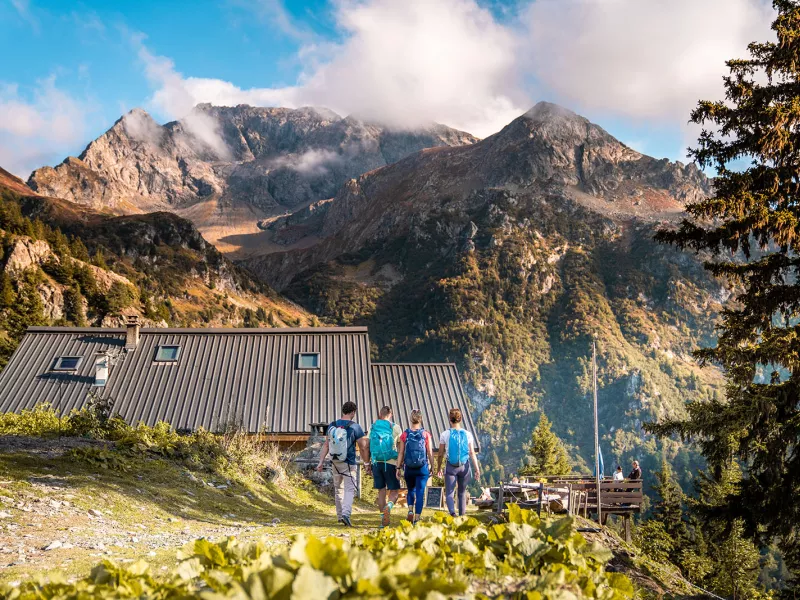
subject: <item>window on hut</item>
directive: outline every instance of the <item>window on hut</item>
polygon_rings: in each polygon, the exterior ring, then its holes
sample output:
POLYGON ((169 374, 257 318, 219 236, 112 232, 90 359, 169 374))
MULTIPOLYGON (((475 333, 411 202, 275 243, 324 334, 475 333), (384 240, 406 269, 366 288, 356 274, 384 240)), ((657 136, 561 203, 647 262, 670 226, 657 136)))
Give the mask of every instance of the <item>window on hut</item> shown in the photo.
POLYGON ((52 370, 59 371, 73 371, 77 369, 82 360, 82 356, 63 356, 61 357, 57 357, 53 365, 52 370))
POLYGON ((176 362, 179 358, 181 346, 177 345, 160 345, 157 349, 155 359, 156 362, 176 362))
POLYGON ((316 370, 320 368, 320 357, 319 353, 297 353, 297 361, 296 365, 298 370, 316 370))

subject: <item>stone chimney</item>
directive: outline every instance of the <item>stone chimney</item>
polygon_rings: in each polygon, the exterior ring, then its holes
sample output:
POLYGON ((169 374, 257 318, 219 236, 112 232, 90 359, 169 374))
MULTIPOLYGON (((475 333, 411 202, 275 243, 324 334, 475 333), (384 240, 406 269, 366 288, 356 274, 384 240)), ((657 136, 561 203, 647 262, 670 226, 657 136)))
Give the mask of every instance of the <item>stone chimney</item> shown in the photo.
POLYGON ((125 319, 126 327, 126 332, 125 349, 129 351, 135 350, 139 343, 140 331, 140 326, 139 315, 127 315, 125 319))

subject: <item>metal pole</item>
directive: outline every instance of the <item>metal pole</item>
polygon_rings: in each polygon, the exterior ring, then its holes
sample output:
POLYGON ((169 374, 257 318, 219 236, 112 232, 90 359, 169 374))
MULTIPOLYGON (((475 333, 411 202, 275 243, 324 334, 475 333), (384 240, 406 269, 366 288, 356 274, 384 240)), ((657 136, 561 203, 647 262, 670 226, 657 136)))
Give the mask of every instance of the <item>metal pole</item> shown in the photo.
POLYGON ((593 375, 593 392, 594 414, 594 428, 595 450, 596 494, 597 492, 597 520, 600 525, 601 522, 601 514, 602 510, 601 506, 600 471, 599 446, 598 404, 597 391, 597 377, 596 354, 596 343, 593 339, 593 353, 592 357, 593 375))
POLYGON ((544 484, 540 482, 540 486, 538 492, 538 505, 537 516, 541 517, 541 512, 543 496, 543 490, 544 484))

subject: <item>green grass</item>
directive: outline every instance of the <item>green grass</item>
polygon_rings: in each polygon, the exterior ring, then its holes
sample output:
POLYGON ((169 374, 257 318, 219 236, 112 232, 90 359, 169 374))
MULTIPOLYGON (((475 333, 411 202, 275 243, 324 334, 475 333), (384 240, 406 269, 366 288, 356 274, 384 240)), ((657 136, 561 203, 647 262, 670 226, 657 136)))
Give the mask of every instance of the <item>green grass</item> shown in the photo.
POLYGON ((220 538, 232 534, 244 540, 265 537, 269 543, 285 544, 292 535, 301 532, 322 537, 363 532, 378 525, 377 510, 364 502, 358 503, 353 518, 354 530, 346 530, 336 523, 333 499, 321 493, 310 483, 294 474, 279 484, 264 481, 224 478, 213 472, 186 469, 181 463, 159 458, 124 458, 125 471, 101 468, 67 455, 55 458, 45 458, 25 453, 0 453, 0 494, 14 502, 0 504, 0 508, 12 516, 1 521, 0 545, 13 547, 20 539, 26 545, 40 548, 57 539, 73 540, 77 547, 37 553, 25 564, 5 566, 16 558, 16 552, 0 555, 0 581, 13 581, 57 568, 69 575, 81 574, 103 557, 121 561, 144 558, 156 568, 176 565, 176 546, 152 551, 147 542, 152 532, 177 535, 188 540, 198 537, 220 538), (35 512, 52 501, 68 501, 71 505, 52 515, 35 512), (87 548, 96 537, 112 554, 87 548), (88 514, 93 509, 106 513, 101 521, 88 514), (34 510, 30 513, 13 506, 21 501, 34 510), (125 549, 111 546, 116 540, 124 540, 125 549), (229 489, 220 489, 207 484, 225 485, 229 489))

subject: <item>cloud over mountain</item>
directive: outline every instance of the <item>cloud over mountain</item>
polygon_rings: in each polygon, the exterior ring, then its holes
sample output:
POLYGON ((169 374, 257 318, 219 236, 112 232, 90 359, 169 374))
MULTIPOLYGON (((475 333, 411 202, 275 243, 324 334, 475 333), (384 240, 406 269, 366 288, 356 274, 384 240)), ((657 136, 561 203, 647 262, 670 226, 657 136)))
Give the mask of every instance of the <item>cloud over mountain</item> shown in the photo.
POLYGON ((156 88, 152 103, 173 118, 182 117, 195 103, 206 102, 221 105, 248 104, 266 106, 327 106, 342 114, 352 113, 399 127, 412 127, 431 122, 441 122, 483 137, 494 132, 541 97, 553 97, 581 110, 682 126, 697 99, 719 97, 726 59, 743 55, 750 40, 770 38, 769 25, 773 12, 768 0, 678 0, 668 3, 657 0, 575 0, 568 2, 541 0, 519 4, 516 12, 499 17, 476 0, 409 0, 400 4, 391 0, 334 0, 334 16, 343 40, 335 43, 320 38, 305 42, 297 56, 303 68, 295 86, 244 89, 221 79, 180 76, 168 60, 140 50, 156 88))

